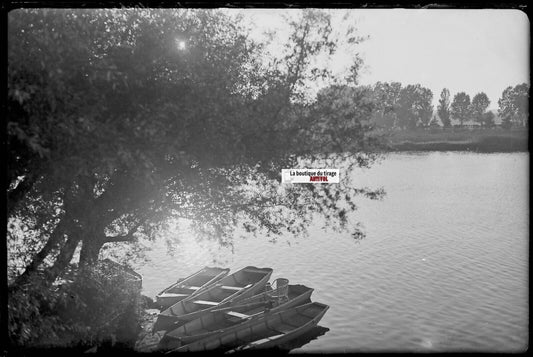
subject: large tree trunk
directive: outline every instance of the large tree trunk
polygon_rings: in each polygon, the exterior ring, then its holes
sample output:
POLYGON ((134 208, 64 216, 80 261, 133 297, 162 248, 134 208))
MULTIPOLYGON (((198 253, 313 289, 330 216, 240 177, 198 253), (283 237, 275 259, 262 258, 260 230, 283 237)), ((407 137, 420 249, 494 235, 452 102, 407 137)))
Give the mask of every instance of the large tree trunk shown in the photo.
MULTIPOLYGON (((43 247, 34 257, 23 273, 15 281, 11 286, 19 286, 28 281, 30 276, 37 272, 47 258, 59 249, 59 253, 52 267, 47 270, 46 279, 52 281, 67 268, 79 243, 83 242, 80 254, 80 265, 92 266, 97 260, 102 246, 108 242, 130 241, 133 237, 129 235, 113 237, 106 237, 104 231, 105 227, 122 214, 122 210, 118 209, 109 212, 108 207, 116 204, 117 199, 122 199, 121 190, 124 185, 114 184, 98 198, 94 197, 92 191, 94 184, 90 182, 79 182, 79 186, 74 191, 70 191, 64 198, 63 208, 65 213, 43 247), (61 244, 65 239, 67 235, 66 243, 61 244)), ((120 176, 115 180, 124 181, 128 178, 120 176)))
POLYGON ((17 278, 12 285, 17 286, 21 285, 27 282, 30 277, 37 271, 39 267, 43 262, 46 257, 56 249, 64 238, 64 234, 66 229, 66 223, 64 217, 54 230, 43 247, 34 257, 31 262, 26 268, 24 272, 19 276, 17 278))
POLYGON ((117 242, 131 242, 135 240, 134 234, 140 224, 131 229, 128 233, 124 235, 112 236, 111 237, 107 236, 103 233, 103 227, 97 227, 101 229, 94 231, 91 235, 87 235, 84 237, 83 244, 80 255, 80 265, 91 265, 97 261, 100 251, 104 244, 108 243, 117 242))
POLYGON ((111 223, 118 213, 118 211, 104 215, 100 212, 106 212, 106 201, 101 197, 91 202, 92 211, 88 213, 89 215, 84 222, 83 243, 80 254, 80 265, 91 266, 98 260, 99 252, 102 247, 106 242, 105 229, 107 225, 111 223))
POLYGON ((99 252, 105 242, 105 237, 102 233, 102 235, 95 235, 91 237, 86 236, 83 242, 80 254, 80 265, 89 266, 93 264, 98 260, 99 252))
MULTIPOLYGON (((16 279, 12 286, 19 286, 27 282, 32 275, 38 270, 46 258, 50 256, 56 249, 64 249, 59 247, 64 240, 66 235, 71 238, 77 229, 73 219, 73 211, 73 203, 71 194, 63 196, 64 201, 63 208, 65 212, 49 237, 45 244, 41 249, 34 257, 23 273, 18 277, 16 279)), ((65 243, 66 248, 71 247, 65 243)), ((61 258, 61 252, 59 256, 61 258)))
POLYGON ((47 280, 51 282, 55 280, 65 270, 72 259, 76 249, 80 241, 80 237, 77 231, 72 233, 74 234, 70 234, 66 242, 61 248, 60 252, 55 261, 52 267, 46 271, 47 280))

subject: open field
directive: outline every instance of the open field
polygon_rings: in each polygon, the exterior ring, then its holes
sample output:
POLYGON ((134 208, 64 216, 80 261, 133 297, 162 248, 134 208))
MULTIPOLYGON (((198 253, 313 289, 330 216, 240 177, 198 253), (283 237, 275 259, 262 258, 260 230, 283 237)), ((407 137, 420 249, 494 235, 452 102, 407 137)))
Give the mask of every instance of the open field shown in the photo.
POLYGON ((528 128, 515 128, 508 130, 500 128, 474 129, 460 128, 441 129, 429 129, 425 130, 421 129, 412 131, 398 131, 392 132, 387 136, 389 145, 392 151, 466 151, 489 152, 513 152, 528 151, 528 128))

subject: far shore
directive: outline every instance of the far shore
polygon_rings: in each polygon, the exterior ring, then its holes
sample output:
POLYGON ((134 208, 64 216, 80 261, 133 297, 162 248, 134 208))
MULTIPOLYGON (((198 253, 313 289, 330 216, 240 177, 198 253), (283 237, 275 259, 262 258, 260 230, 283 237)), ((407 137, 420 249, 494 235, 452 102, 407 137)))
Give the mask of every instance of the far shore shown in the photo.
POLYGON ((508 130, 500 128, 477 128, 473 129, 463 128, 452 128, 448 129, 438 128, 430 129, 419 129, 412 131, 397 131, 387 134, 390 151, 396 152, 417 151, 470 151, 486 153, 507 152, 528 152, 528 128, 513 128, 508 130))

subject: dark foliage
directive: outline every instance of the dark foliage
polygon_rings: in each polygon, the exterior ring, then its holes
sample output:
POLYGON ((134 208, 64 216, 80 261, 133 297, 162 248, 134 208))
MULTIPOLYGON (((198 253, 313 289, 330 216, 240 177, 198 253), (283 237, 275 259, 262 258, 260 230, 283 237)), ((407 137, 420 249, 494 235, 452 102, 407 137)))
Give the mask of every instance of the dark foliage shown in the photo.
POLYGON ((80 350, 86 349, 95 345, 118 343, 132 347, 136 338, 141 305, 139 288, 123 275, 116 274, 116 270, 101 265, 92 268, 70 269, 57 284, 46 284, 46 280, 36 275, 31 276, 27 283, 10 290, 8 307, 9 313, 8 331, 11 347, 38 348, 59 347, 80 350))

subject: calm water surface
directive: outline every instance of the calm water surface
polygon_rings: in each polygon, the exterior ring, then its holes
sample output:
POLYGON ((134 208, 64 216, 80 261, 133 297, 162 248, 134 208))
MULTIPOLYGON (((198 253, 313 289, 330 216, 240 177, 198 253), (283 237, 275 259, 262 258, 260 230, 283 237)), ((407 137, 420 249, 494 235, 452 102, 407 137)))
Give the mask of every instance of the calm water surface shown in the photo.
POLYGON ((195 242, 186 229, 175 233, 182 243, 172 257, 163 245, 154 247, 148 254, 152 261, 138 267, 138 271, 144 276, 144 293, 152 297, 179 277, 184 277, 206 265, 229 266, 233 271, 247 265, 274 268, 273 278, 286 277, 293 283, 300 283, 315 288, 312 299, 329 304, 330 309, 320 323, 331 331, 293 352, 413 351, 522 351, 527 347, 529 318, 528 272, 529 246, 529 153, 495 154, 455 153, 390 154, 380 164, 356 174, 357 184, 376 188, 383 186, 388 194, 381 202, 361 198, 357 214, 368 236, 357 244, 347 235, 321 231, 321 221, 312 227, 310 237, 299 239, 284 237, 274 244, 262 239, 236 240, 234 252, 195 242))

